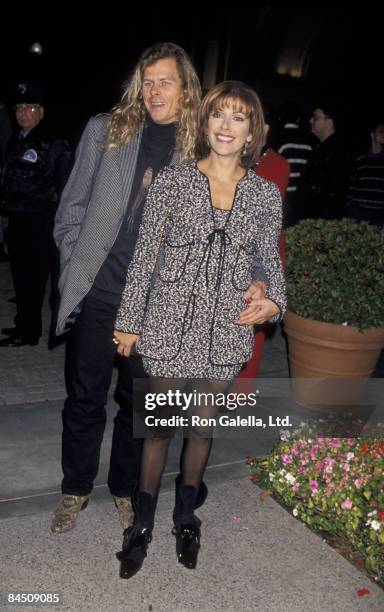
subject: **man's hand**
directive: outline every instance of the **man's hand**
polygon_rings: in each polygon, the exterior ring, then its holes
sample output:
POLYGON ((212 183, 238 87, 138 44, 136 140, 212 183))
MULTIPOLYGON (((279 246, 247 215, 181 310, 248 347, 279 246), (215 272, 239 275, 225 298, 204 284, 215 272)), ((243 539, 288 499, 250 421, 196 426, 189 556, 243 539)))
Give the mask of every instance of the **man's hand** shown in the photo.
POLYGON ((113 341, 117 346, 117 352, 121 355, 125 357, 129 357, 134 346, 135 347, 140 339, 140 336, 133 334, 117 331, 115 329, 113 336, 113 341))

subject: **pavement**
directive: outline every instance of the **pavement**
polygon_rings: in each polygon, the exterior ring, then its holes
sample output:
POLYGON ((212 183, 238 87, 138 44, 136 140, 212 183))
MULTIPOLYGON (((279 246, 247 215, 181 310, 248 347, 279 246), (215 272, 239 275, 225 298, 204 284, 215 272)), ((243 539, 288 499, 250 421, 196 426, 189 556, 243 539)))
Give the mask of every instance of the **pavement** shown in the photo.
MULTIPOLYGON (((49 529, 51 512, 60 498, 60 452, 62 400, 65 396, 63 369, 64 361, 64 343, 49 351, 47 347, 50 312, 47 299, 44 306, 44 335, 38 346, 0 349, 0 547, 1 553, 0 580, 0 610, 13 610, 22 606, 9 603, 9 595, 18 593, 35 594, 39 604, 27 606, 35 610, 96 610, 120 612, 177 612, 187 610, 211 611, 314 612, 384 611, 384 593, 379 587, 271 498, 261 499, 260 490, 249 478, 246 456, 262 456, 274 441, 250 435, 239 438, 218 438, 215 442, 205 478, 209 488, 208 500, 197 512, 202 522, 202 540, 197 570, 189 571, 177 562, 171 520, 174 497, 173 489, 181 440, 178 436, 171 447, 159 501, 153 540, 142 570, 128 582, 118 577, 119 564, 114 554, 120 549, 122 536, 116 512, 106 485, 113 419, 117 408, 112 396, 116 378, 115 372, 108 402, 108 420, 102 449, 99 473, 89 507, 79 515, 76 528, 68 534, 52 535, 49 529), (48 593, 57 594, 60 600, 56 605, 42 603, 48 593), (359 598, 358 589, 367 589, 368 593, 359 598)), ((273 336, 266 342, 260 376, 268 378, 287 378, 288 370, 286 343, 278 327, 273 336)), ((13 294, 9 264, 0 262, 0 327, 12 325, 15 308, 8 300, 13 294)), ((382 359, 375 375, 384 376, 382 359)))

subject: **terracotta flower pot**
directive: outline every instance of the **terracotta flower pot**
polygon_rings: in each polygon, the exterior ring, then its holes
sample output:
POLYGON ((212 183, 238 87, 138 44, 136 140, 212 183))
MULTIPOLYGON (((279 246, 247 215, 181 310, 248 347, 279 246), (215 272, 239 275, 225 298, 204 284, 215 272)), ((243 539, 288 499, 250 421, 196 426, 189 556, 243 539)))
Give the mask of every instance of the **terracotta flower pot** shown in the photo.
POLYGON ((384 346, 384 328, 374 328, 361 332, 355 327, 332 324, 305 318, 288 311, 284 319, 284 328, 288 338, 290 372, 293 383, 294 396, 297 402, 304 405, 317 404, 352 404, 359 400, 364 387, 364 380, 370 377, 374 369, 381 351, 384 346), (295 379, 309 379, 307 381, 295 379))

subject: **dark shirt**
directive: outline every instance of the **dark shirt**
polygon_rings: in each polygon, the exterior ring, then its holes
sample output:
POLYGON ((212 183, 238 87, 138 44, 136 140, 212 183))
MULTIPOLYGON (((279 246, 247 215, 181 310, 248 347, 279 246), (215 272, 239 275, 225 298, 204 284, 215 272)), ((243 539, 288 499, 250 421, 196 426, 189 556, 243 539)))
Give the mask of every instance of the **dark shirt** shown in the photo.
POLYGON ((384 152, 374 154, 370 150, 355 160, 350 178, 346 213, 347 215, 360 221, 367 221, 384 228, 384 152))
POLYGON ((122 292, 125 286, 127 269, 132 259, 139 232, 146 193, 150 184, 160 170, 171 162, 172 157, 175 146, 176 128, 174 124, 162 125, 157 124, 148 118, 146 126, 143 131, 132 188, 125 214, 117 237, 107 257, 96 276, 94 283, 89 295, 105 302, 119 304, 122 292))
POLYGON ((342 218, 344 211, 344 206, 347 177, 348 157, 343 143, 334 133, 320 144, 313 152, 309 161, 306 165, 297 192, 299 198, 298 205, 299 220, 303 218, 314 218, 333 219, 342 218))
POLYGON ((384 210, 384 152, 374 154, 370 151, 356 158, 350 178, 348 200, 356 202, 360 207, 384 210))

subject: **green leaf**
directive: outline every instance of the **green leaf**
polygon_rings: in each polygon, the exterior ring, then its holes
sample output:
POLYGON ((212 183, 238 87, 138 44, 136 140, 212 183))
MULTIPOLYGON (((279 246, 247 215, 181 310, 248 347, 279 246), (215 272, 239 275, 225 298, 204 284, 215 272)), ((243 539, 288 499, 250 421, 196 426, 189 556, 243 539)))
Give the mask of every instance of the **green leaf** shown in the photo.
POLYGON ((358 223, 351 219, 331 220, 307 219, 286 230, 286 271, 288 306, 290 310, 301 316, 331 323, 340 324, 346 321, 362 330, 375 327, 384 327, 384 232, 378 228, 367 223, 358 223))

